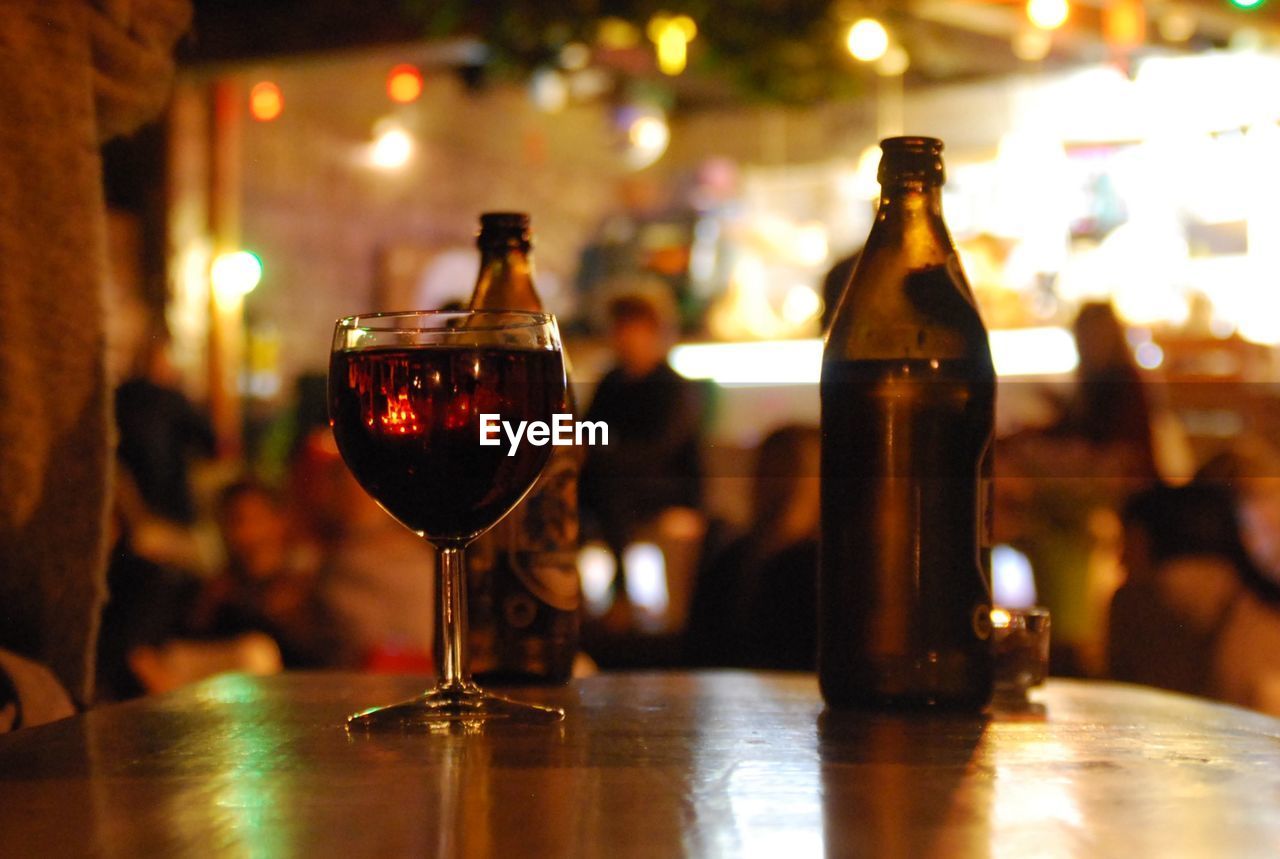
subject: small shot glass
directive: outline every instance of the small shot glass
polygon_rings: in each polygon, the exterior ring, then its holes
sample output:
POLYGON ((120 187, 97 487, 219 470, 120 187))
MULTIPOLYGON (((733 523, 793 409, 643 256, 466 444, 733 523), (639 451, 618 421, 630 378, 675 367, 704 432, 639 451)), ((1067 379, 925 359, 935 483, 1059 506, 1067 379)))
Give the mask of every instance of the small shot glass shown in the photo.
POLYGON ((1043 684, 1048 674, 1050 635, 1050 615, 1047 609, 1035 607, 1029 609, 995 608, 991 610, 995 655, 995 688, 997 698, 1006 701, 1026 701, 1029 689, 1043 684))

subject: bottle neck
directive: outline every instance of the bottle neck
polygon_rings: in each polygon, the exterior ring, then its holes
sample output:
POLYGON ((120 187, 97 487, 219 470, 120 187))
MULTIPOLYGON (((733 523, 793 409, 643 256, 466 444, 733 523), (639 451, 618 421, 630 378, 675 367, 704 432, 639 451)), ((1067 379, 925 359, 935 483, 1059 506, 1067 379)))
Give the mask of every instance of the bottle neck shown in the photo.
POLYGON ((518 246, 483 247, 480 270, 471 302, 472 309, 496 309, 534 311, 542 311, 542 304, 534 287, 532 259, 526 250, 518 246))
POLYGON ((912 270, 944 264, 956 252, 942 217, 941 188, 939 184, 916 180, 896 182, 886 182, 883 187, 875 223, 868 239, 865 254, 890 248, 903 259, 907 268, 912 270))

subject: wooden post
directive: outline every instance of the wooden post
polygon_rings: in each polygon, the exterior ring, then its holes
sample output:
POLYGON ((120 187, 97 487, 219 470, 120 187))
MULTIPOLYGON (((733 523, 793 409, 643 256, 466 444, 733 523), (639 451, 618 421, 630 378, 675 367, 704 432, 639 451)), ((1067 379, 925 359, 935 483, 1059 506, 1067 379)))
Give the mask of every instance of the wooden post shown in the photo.
MULTIPOLYGON (((241 155, 241 136, 243 117, 243 100, 240 88, 233 79, 224 77, 210 84, 212 117, 210 138, 209 203, 209 222, 213 239, 213 258, 238 248, 240 237, 241 155)), ((242 365, 244 333, 242 296, 219 295, 211 283, 209 329, 209 407, 211 419, 218 438, 220 455, 227 458, 239 457, 242 447, 241 407, 238 380, 242 365)))

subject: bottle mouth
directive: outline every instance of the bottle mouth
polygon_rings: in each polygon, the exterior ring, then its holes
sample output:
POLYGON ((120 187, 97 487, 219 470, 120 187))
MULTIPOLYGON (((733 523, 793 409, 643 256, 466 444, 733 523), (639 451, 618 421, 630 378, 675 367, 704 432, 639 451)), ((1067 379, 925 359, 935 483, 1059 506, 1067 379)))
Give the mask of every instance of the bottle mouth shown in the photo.
POLYGON ((945 181, 945 173, 941 156, 944 145, 941 139, 919 136, 889 137, 881 141, 882 157, 879 165, 877 178, 881 185, 900 183, 906 181, 920 181, 942 185, 945 181))
POLYGON ((518 212, 487 212, 480 216, 480 229, 477 235, 477 245, 481 247, 490 246, 522 246, 527 248, 531 242, 530 216, 526 213, 518 212))

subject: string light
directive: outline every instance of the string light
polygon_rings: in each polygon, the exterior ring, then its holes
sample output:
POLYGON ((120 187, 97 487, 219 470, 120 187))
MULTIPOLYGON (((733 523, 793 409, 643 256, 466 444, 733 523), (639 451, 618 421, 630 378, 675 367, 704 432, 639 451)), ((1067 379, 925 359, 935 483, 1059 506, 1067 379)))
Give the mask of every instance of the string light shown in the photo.
POLYGON ((889 47, 890 41, 888 33, 884 25, 874 18, 864 18, 855 22, 849 29, 846 40, 846 47, 852 56, 861 62, 875 62, 885 55, 889 47))

